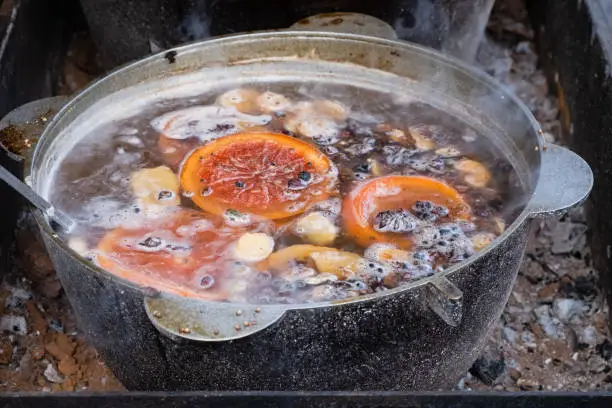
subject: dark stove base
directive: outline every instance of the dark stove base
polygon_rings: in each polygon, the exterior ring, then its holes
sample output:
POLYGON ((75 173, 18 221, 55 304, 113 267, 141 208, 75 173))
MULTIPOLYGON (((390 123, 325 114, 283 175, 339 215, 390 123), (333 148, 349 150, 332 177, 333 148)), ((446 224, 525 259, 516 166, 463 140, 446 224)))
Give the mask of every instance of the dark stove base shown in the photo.
POLYGON ((519 393, 497 394, 466 393, 426 394, 398 393, 265 393, 237 393, 161 393, 101 395, 70 395, 60 396, 54 395, 4 396, 0 397, 0 408, 81 408, 85 406, 89 408, 237 408, 255 407, 260 408, 405 408, 411 407, 436 408, 441 407, 468 408, 579 408, 583 407, 596 408, 608 408, 612 406, 612 394, 583 393, 579 394, 551 393, 519 393))

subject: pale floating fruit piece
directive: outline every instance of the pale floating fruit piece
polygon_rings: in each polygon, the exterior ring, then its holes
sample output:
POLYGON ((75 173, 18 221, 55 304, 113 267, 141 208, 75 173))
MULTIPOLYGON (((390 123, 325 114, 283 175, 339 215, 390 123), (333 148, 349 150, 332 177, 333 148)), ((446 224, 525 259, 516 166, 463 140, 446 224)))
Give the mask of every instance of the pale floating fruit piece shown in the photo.
POLYGON ((336 121, 343 121, 347 119, 349 115, 349 110, 346 106, 341 103, 337 101, 331 100, 318 100, 313 103, 314 111, 319 115, 328 117, 336 121))
POLYGON ((505 231, 506 225, 505 221, 502 219, 498 217, 496 217, 492 220, 494 221, 496 231, 495 232, 499 235, 500 235, 505 231))
POLYGON ((419 128, 410 128, 409 131, 411 137, 414 141, 414 143, 417 149, 423 151, 431 150, 435 148, 435 144, 432 140, 425 136, 419 128))
POLYGON ((85 240, 79 237, 71 237, 68 241, 68 246, 75 252, 79 255, 82 256, 86 256, 89 252, 90 250, 85 240))
POLYGON ((320 136, 333 138, 337 136, 338 132, 338 126, 334 121, 327 118, 321 117, 309 117, 302 120, 297 127, 297 132, 306 137, 312 138, 320 136))
POLYGON ((320 273, 330 273, 335 275, 340 279, 344 279, 353 276, 359 272, 362 259, 360 256, 354 253, 334 250, 336 251, 333 251, 312 252, 309 256, 309 260, 317 270, 320 273))
POLYGON ((391 126, 386 124, 382 124, 378 126, 378 130, 384 133, 394 142, 404 145, 412 144, 412 140, 403 130, 391 127, 391 126))
POLYGON ((178 177, 169 167, 163 166, 139 170, 132 174, 131 181, 132 191, 142 205, 151 205, 176 206, 180 204, 180 198, 179 193, 180 183, 178 177))
POLYGON ((327 273, 320 273, 314 276, 302 279, 305 284, 314 286, 338 280, 338 278, 335 274, 327 273))
POLYGON ((491 244, 496 237, 494 234, 485 232, 474 235, 471 239, 474 250, 479 251, 491 244))
POLYGON ((455 163, 455 167, 459 172, 463 173, 464 180, 473 187, 480 188, 485 187, 491 179, 491 175, 489 171, 482 163, 469 159, 463 159, 455 163))
POLYGON ((374 159, 368 158, 367 161, 369 165, 371 174, 377 177, 384 175, 385 171, 384 172, 384 167, 379 161, 374 159))
POLYGON ((404 262, 409 261, 412 257, 412 253, 407 251, 395 248, 386 248, 380 250, 378 256, 378 260, 385 262, 397 261, 404 262))
POLYGON ((275 243, 272 237, 264 233, 245 233, 240 238, 233 249, 234 258, 246 262, 258 262, 267 259, 273 251, 275 243))
POLYGON ((253 112, 258 110, 258 105, 257 100, 259 96, 259 92, 255 90, 246 88, 237 88, 224 93, 218 97, 217 102, 220 105, 224 107, 234 107, 239 111, 244 113, 253 112))
POLYGON ((442 156, 457 156, 461 154, 460 150, 456 148, 451 146, 452 147, 446 147, 440 148, 435 151, 436 154, 442 156))
POLYGON ((283 95, 276 93, 268 91, 258 96, 256 101, 260 109, 264 112, 268 113, 284 111, 290 108, 291 102, 288 98, 283 95))
POLYGON ((302 119, 300 116, 292 116, 283 121, 283 125, 287 131, 294 133, 298 133, 298 129, 301 123, 302 119))
POLYGON ((337 101, 325 100, 320 100, 313 102, 300 102, 293 107, 289 116, 284 122, 285 128, 290 131, 308 137, 318 137, 320 136, 333 138, 337 136, 339 132, 339 127, 338 123, 348 119, 349 109, 337 101))
POLYGON ((315 245, 328 245, 332 244, 338 235, 339 229, 332 221, 319 212, 313 212, 297 220, 294 231, 306 241, 315 245))
POLYGON ((308 260, 310 253, 317 252, 332 251, 337 252, 337 249, 327 247, 311 245, 307 245, 295 245, 284 248, 273 253, 268 259, 268 265, 271 270, 278 271, 282 271, 293 266, 297 262, 305 262, 308 260))

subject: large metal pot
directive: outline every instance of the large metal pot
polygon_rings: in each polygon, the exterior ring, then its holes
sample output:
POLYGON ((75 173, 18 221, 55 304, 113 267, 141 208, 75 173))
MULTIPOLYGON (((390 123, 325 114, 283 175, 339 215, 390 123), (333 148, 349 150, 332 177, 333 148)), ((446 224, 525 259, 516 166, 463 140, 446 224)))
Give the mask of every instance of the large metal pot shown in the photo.
POLYGON ((132 284, 114 276, 77 256, 49 227, 40 213, 38 219, 46 245, 83 330, 121 382, 130 390, 425 390, 450 387, 471 365, 505 305, 524 252, 531 217, 560 212, 584 201, 594 182, 588 164, 565 148, 543 144, 537 121, 517 98, 487 75, 434 51, 406 43, 358 35, 285 31, 224 37, 176 48, 169 53, 158 54, 119 69, 86 89, 59 112, 40 140, 32 161, 31 184, 43 196, 50 168, 67 144, 65 130, 78 121, 84 112, 102 98, 133 85, 160 78, 174 79, 198 70, 218 72, 218 67, 227 67, 227 75, 255 75, 271 71, 289 75, 335 75, 375 86, 418 89, 422 98, 444 104, 445 108, 483 130, 514 166, 520 189, 515 195, 526 198, 517 210, 517 217, 493 246, 440 274, 403 287, 350 301, 290 306, 260 306, 210 302, 181 298, 132 284), (235 326, 254 319, 258 324, 236 330, 235 326))

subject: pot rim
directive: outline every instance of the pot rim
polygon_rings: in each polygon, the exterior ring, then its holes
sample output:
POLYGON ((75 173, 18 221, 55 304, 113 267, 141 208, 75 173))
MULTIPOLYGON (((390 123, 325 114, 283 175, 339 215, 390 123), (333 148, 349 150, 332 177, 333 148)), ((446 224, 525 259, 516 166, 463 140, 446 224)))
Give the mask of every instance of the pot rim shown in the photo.
MULTIPOLYGON (((166 56, 169 51, 180 53, 204 47, 210 44, 220 44, 241 41, 263 41, 267 38, 289 37, 294 40, 300 39, 329 41, 344 40, 365 43, 369 46, 389 46, 406 50, 430 60, 437 64, 445 64, 486 85, 514 103, 528 121, 534 137, 534 146, 538 152, 541 168, 543 146, 540 125, 529 109, 508 87, 478 68, 470 65, 454 57, 443 54, 433 49, 416 44, 398 40, 392 40, 356 34, 344 34, 319 31, 277 30, 268 30, 255 32, 225 35, 183 45, 157 53, 119 67, 89 85, 77 94, 58 112, 42 134, 33 154, 33 159, 29 169, 30 174, 34 173, 34 161, 41 153, 39 148, 59 119, 79 103, 80 99, 117 75, 131 71, 166 56)), ((540 178, 539 171, 534 177, 532 192, 526 194, 528 199, 520 213, 498 238, 483 250, 463 261, 453 265, 441 272, 414 281, 399 287, 375 293, 342 300, 299 304, 278 304, 262 305, 240 302, 227 302, 227 305, 251 307, 257 306, 281 308, 285 310, 314 309, 339 305, 366 302, 408 291, 430 284, 436 281, 452 278, 455 273, 477 262, 496 249, 498 245, 509 237, 529 218, 534 215, 529 206, 533 200, 533 194, 540 178)), ((82 263, 93 272, 132 288, 139 290, 145 295, 150 295, 150 289, 113 274, 78 255, 52 229, 40 211, 35 211, 35 217, 42 231, 59 246, 68 253, 73 260, 82 263)), ((186 300, 208 303, 224 303, 187 296, 186 300)), ((154 289, 155 295, 178 296, 154 289)), ((264 57, 258 61, 263 61, 274 57, 264 57)), ((170 76, 176 74, 169 71, 170 76)), ((234 64, 245 63, 240 61, 234 64)))

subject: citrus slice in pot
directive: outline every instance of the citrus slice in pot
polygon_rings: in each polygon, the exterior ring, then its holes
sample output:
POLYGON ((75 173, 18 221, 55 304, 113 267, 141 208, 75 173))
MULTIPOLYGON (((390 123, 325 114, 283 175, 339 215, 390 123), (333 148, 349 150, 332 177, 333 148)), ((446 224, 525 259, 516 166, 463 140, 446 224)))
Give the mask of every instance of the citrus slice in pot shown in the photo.
POLYGON ((442 182, 426 177, 391 175, 372 179, 359 185, 344 198, 342 215, 347 235, 362 246, 367 247, 374 243, 383 242, 392 243, 401 248, 408 249, 412 248, 413 244, 411 233, 426 223, 421 218, 413 214, 420 206, 425 205, 431 207, 432 217, 436 217, 435 212, 439 209, 441 218, 444 222, 448 222, 469 219, 471 215, 469 207, 460 194, 452 187, 442 182))
POLYGON ((256 133, 241 133, 220 138, 193 151, 183 164, 180 174, 181 185, 185 195, 189 196, 198 207, 213 214, 219 214, 229 209, 233 209, 273 219, 282 219, 304 212, 307 207, 315 202, 326 199, 337 185, 337 170, 326 156, 312 145, 287 135, 265 132, 256 133))
POLYGON ((226 286, 222 275, 226 272, 227 254, 231 252, 233 243, 251 229, 271 229, 272 225, 260 224, 239 228, 224 225, 222 218, 188 210, 174 210, 165 214, 163 219, 144 219, 136 228, 120 227, 109 232, 100 240, 96 253, 96 261, 98 265, 115 275, 137 284, 180 295, 212 300, 226 300, 232 290, 226 286))
POLYGON ((207 143, 217 138, 240 132, 260 129, 268 124, 273 119, 268 115, 252 115, 243 113, 232 106, 222 106, 209 105, 205 106, 193 106, 168 112, 151 120, 151 126, 160 133, 158 147, 166 163, 173 168, 177 168, 181 162, 190 151, 198 145, 207 143))

